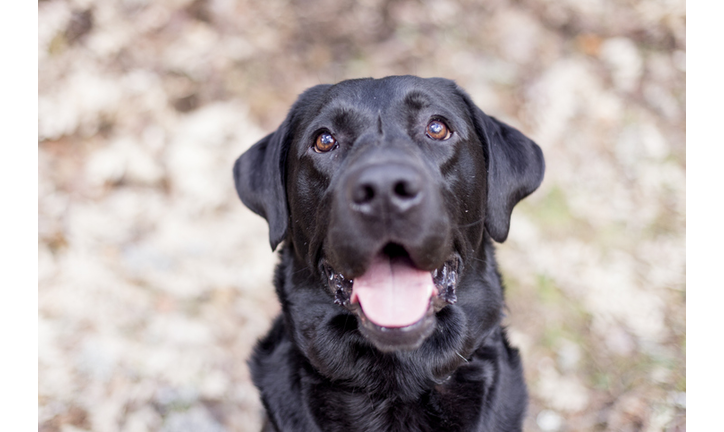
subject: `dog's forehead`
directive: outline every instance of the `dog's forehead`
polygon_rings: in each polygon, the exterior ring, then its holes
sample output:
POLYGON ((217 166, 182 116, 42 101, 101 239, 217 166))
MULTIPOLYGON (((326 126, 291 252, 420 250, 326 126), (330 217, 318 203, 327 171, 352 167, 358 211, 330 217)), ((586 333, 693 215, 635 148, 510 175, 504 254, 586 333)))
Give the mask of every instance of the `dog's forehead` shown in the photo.
POLYGON ((426 79, 412 76, 394 76, 380 79, 369 78, 343 81, 331 87, 325 96, 322 107, 319 112, 323 113, 341 109, 346 110, 352 109, 379 114, 384 114, 403 106, 415 109, 419 109, 430 105, 445 106, 462 114, 463 100, 454 82, 439 78, 430 78, 426 79))

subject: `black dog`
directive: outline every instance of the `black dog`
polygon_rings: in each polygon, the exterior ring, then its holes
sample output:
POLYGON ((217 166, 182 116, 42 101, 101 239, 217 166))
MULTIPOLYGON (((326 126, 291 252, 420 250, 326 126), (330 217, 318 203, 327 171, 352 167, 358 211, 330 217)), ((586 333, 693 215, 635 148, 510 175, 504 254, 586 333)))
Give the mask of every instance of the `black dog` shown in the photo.
POLYGON ((516 130, 484 114, 463 90, 449 80, 406 76, 345 81, 335 85, 320 85, 303 92, 278 130, 262 139, 238 159, 233 170, 240 200, 268 221, 272 250, 284 240, 274 281, 283 310, 267 336, 258 343, 250 363, 254 383, 259 388, 268 415, 265 431, 519 431, 526 408, 527 396, 518 351, 509 346, 502 326, 503 291, 491 239, 501 243, 507 237, 512 207, 537 188, 543 179, 544 161, 540 147, 516 130))

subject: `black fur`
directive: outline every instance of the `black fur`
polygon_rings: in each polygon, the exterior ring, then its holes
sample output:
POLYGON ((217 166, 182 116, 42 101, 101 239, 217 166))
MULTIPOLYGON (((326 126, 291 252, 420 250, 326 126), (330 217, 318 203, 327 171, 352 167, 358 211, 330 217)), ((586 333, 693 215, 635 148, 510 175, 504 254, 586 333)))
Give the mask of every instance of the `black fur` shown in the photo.
POLYGON ((298 99, 280 128, 253 146, 236 161, 234 175, 238 194, 245 204, 268 221, 272 249, 283 241, 274 282, 283 310, 266 337, 259 342, 250 361, 253 380, 259 389, 268 415, 265 431, 521 431, 527 398, 518 350, 510 347, 500 323, 503 306, 503 291, 495 260, 492 239, 502 243, 508 235, 511 213, 517 202, 535 190, 543 179, 544 163, 540 148, 518 131, 482 113, 463 90, 450 81, 406 76, 345 81, 336 85, 320 85, 306 91, 298 99), (391 245, 401 248, 418 269, 434 271, 455 257, 462 263, 454 296, 423 323, 427 327, 412 336, 396 330, 374 333, 355 304, 340 304, 324 273, 325 265, 352 279, 364 273, 373 256, 391 245), (433 140, 424 127, 437 118, 454 131, 449 140, 433 140), (338 146, 326 153, 316 153, 312 147, 321 130, 334 135, 338 146), (374 200, 361 206, 354 196, 366 179, 371 177, 374 200), (386 190, 391 184, 400 186, 388 196, 386 190))

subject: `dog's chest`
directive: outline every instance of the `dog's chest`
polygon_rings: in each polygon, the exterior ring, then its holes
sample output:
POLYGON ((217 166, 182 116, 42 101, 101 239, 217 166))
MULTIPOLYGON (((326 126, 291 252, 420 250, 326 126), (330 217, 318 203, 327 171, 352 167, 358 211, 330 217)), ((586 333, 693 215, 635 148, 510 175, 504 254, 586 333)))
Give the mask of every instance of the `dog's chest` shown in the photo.
POLYGON ((464 431, 468 432, 478 430, 481 422, 481 407, 486 396, 485 383, 478 380, 462 382, 453 377, 448 381, 422 393, 418 397, 405 401, 380 394, 371 394, 366 392, 343 390, 325 385, 315 389, 307 389, 311 404, 310 408, 316 424, 324 426, 324 430, 349 432, 354 431, 403 431, 416 432, 439 431, 464 431))

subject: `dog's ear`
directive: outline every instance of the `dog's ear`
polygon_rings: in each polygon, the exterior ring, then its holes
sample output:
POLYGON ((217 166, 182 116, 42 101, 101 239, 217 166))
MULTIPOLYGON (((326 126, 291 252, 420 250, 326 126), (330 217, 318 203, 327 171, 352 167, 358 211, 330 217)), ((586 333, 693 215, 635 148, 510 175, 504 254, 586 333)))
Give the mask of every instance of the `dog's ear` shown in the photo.
POLYGON ((268 135, 254 145, 239 157, 235 163, 233 171, 236 190, 242 202, 255 213, 265 218, 269 225, 269 240, 273 251, 286 235, 288 212, 284 188, 282 151, 288 130, 285 123, 278 130, 268 135))
POLYGON ((488 186, 485 228, 494 240, 500 243, 504 242, 508 235, 512 210, 517 203, 537 189, 543 180, 545 164, 542 152, 539 146, 516 129, 487 115, 480 109, 465 94, 467 103, 473 114, 476 132, 484 146, 486 156, 487 182, 488 186))
POLYGON ((298 118, 304 109, 309 107, 315 99, 319 98, 328 85, 318 85, 303 92, 290 110, 286 118, 278 129, 257 142, 236 160, 233 170, 234 179, 237 193, 243 203, 254 212, 267 220, 269 227, 269 240, 273 251, 285 237, 288 227, 289 214, 285 188, 285 172, 286 156, 293 138, 293 130, 298 118))

